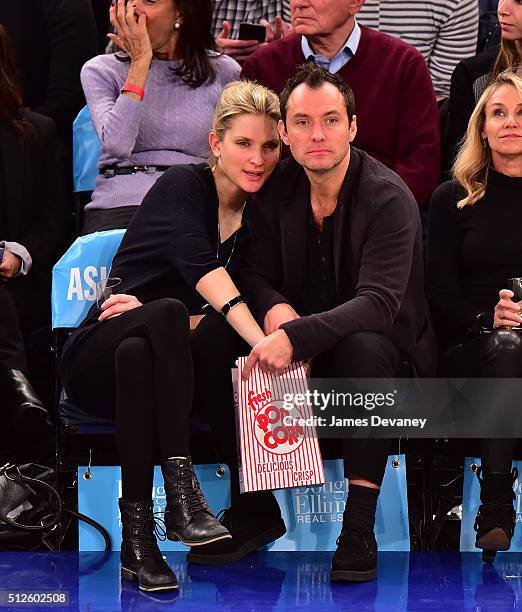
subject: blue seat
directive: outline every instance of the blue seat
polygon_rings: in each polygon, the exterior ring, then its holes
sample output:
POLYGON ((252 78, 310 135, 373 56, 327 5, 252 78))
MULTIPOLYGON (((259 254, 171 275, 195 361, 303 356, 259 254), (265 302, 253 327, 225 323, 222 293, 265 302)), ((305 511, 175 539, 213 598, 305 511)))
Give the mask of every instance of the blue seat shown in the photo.
MULTIPOLYGON (((95 300, 95 284, 107 277, 115 254, 126 230, 111 230, 91 234, 77 238, 68 250, 54 266, 52 276, 52 324, 55 340, 55 352, 59 358, 61 351, 62 339, 80 324, 95 300)), ((57 384, 57 420, 62 426, 80 428, 87 432, 85 425, 96 427, 112 424, 112 421, 95 417, 67 400, 59 384, 57 384)))
POLYGON ((73 123, 73 176, 74 192, 91 192, 94 190, 96 178, 98 174, 97 162, 100 156, 101 143, 97 135, 92 122, 88 107, 86 105, 79 113, 73 123))
POLYGON ((73 123, 73 187, 75 199, 76 233, 80 232, 83 222, 84 207, 91 199, 92 193, 95 188, 96 178, 98 174, 97 164, 100 156, 101 144, 92 122, 87 105, 81 110, 73 123))

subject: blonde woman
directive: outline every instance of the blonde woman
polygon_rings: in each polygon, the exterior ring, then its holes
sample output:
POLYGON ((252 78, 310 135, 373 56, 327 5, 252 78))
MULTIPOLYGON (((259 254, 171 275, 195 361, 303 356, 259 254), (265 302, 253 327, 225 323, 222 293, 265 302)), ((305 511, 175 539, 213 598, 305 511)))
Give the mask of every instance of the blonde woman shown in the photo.
POLYGON ((444 145, 444 167, 449 170, 456 156, 461 139, 465 136, 467 125, 476 103, 487 85, 492 81, 502 72, 509 69, 517 69, 522 63, 522 2, 518 0, 499 0, 497 12, 501 30, 501 45, 485 51, 480 54, 461 61, 456 67, 452 76, 450 94, 448 101, 448 114, 443 141, 444 145))
POLYGON ((99 310, 94 306, 66 346, 61 365, 62 380, 69 396, 82 407, 103 416, 115 416, 122 473, 122 497, 120 501, 123 536, 121 552, 122 578, 138 580, 140 589, 150 591, 178 588, 176 578, 161 556, 154 536, 151 494, 155 458, 159 453, 167 499, 165 518, 167 538, 195 547, 232 537, 209 511, 192 468, 190 456, 190 417, 193 395, 193 370, 189 328, 195 329, 208 311, 216 311, 252 347, 264 337, 234 283, 244 237, 243 214, 247 211, 249 199, 267 181, 279 158, 280 145, 277 129, 279 106, 277 96, 260 85, 236 81, 225 88, 216 108, 209 140, 214 158, 212 167, 205 163, 171 167, 152 187, 132 221, 112 264, 111 276, 122 279, 122 292, 106 300, 99 310))
MULTIPOLYGON (((445 374, 455 377, 486 378, 522 377, 522 336, 510 328, 522 325, 521 304, 513 302, 514 294, 507 287, 509 278, 522 276, 522 241, 519 234, 522 223, 522 79, 509 71, 501 73, 485 90, 472 114, 465 138, 453 168, 454 179, 441 185, 432 196, 428 235, 428 284, 429 302, 443 348, 442 367, 445 374), (490 329, 492 333, 480 334, 482 328, 490 329)), ((477 533, 476 546, 484 549, 484 560, 492 560, 496 551, 509 549, 515 521, 512 486, 517 474, 511 467, 514 441, 507 439, 483 439, 482 444, 482 464, 479 478, 481 485, 481 503, 475 526, 477 533)), ((493 405, 493 418, 501 419, 500 406, 493 405)))

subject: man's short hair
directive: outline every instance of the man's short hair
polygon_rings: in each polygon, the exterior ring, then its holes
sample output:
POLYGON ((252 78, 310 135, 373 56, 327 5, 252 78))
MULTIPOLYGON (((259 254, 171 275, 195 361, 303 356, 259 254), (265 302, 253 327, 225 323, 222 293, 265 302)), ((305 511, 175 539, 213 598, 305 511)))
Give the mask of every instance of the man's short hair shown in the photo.
POLYGON ((280 102, 281 117, 286 129, 287 104, 290 96, 294 89, 303 84, 312 89, 318 89, 325 83, 330 83, 336 87, 341 93, 344 99, 348 117, 350 124, 355 113, 355 100, 353 92, 350 86, 340 77, 336 74, 332 74, 324 68, 312 62, 307 62, 298 67, 297 71, 294 76, 287 80, 284 88, 279 97, 280 102))

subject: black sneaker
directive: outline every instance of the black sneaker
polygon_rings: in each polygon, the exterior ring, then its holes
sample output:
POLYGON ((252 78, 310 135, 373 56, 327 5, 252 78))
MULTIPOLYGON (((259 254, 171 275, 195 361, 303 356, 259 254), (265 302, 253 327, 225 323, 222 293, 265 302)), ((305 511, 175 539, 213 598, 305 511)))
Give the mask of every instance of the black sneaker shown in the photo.
POLYGON ((336 581, 362 582, 371 580, 375 578, 377 573, 377 546, 373 530, 368 530, 360 528, 344 529, 337 540, 337 548, 332 561, 331 580, 336 581))
POLYGON ((244 556, 269 544, 285 534, 286 528, 279 511, 255 514, 231 507, 224 511, 220 520, 222 524, 232 534, 232 539, 224 540, 206 545, 191 548, 187 556, 187 562, 195 564, 204 564, 215 565, 231 563, 241 560, 244 556))

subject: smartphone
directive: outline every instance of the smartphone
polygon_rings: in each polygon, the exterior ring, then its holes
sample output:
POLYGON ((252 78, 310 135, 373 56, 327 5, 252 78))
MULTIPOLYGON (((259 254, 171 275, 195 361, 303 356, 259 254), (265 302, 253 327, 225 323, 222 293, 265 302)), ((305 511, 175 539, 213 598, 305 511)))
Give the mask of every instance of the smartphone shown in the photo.
POLYGON ((260 43, 265 42, 266 38, 266 27, 260 24, 256 24, 252 23, 242 22, 240 25, 238 38, 241 40, 256 40, 260 43))
POLYGON ((2 263, 5 249, 2 247, 0 247, 0 264, 2 263))

